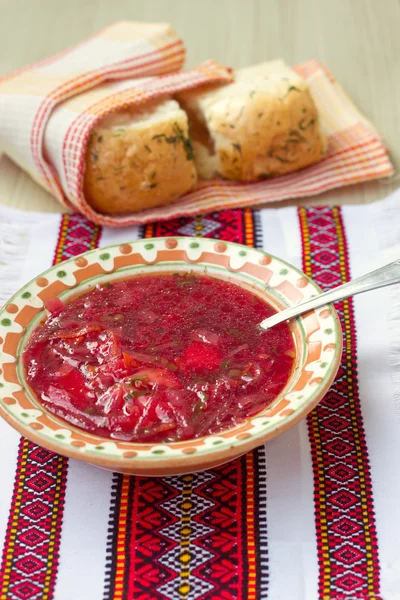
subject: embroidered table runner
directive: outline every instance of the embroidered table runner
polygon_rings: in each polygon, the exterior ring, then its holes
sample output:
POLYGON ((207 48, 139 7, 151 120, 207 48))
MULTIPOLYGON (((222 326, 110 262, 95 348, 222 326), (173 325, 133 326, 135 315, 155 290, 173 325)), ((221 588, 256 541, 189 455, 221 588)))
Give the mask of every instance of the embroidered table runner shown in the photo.
MULTIPOLYGON (((344 332, 344 352, 337 378, 329 393, 307 419, 266 445, 233 462, 199 474, 157 479, 123 476, 60 457, 20 437, 4 422, 0 422, 1 482, 0 507, 0 539, 2 547, 0 598, 6 600, 190 599, 195 600, 283 599, 300 600, 354 598, 400 598, 400 526, 397 507, 400 484, 399 431, 399 333, 400 316, 394 287, 351 298, 336 304, 344 332)), ((120 230, 100 227, 79 214, 49 215, 0 209, 0 302, 5 301, 21 284, 52 265, 95 247, 142 237, 188 235, 218 238, 264 249, 303 269, 325 290, 400 256, 400 192, 372 206, 285 208, 274 210, 232 209, 120 230)))

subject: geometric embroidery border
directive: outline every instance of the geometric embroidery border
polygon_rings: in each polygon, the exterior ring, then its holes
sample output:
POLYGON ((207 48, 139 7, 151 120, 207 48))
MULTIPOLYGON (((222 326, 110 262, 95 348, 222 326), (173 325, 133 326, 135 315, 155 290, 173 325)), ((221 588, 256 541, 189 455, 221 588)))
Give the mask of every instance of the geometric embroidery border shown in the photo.
MULTIPOLYGON (((49 600, 53 597, 57 573, 68 465, 68 460, 43 448, 21 437, 19 447, 13 492, 3 552, 0 576, 0 600, 49 600)), ((64 214, 61 218, 59 236, 54 256, 53 264, 57 264, 80 253, 97 247, 101 229, 79 214, 64 214)))
MULTIPOLYGON (((337 377, 329 392, 307 419, 313 464, 315 516, 319 568, 319 597, 327 600, 347 597, 362 598, 379 597, 380 583, 380 570, 369 460, 360 405, 357 366, 357 341, 354 315, 353 300, 349 298, 335 304, 343 329, 343 353, 337 377)), ((349 257, 345 230, 340 208, 334 207, 314 207, 298 209, 303 249, 303 271, 324 289, 330 289, 350 280, 349 257)))
MULTIPOLYGON (((110 512, 106 578, 104 600, 146 600, 179 598, 194 600, 238 599, 255 600, 268 595, 268 558, 267 535, 265 451, 262 447, 234 461, 208 471, 177 477, 151 479, 114 475, 110 512)), ((183 235, 213 238, 260 247, 259 212, 248 209, 234 209, 149 225, 141 229, 141 238, 183 235)))

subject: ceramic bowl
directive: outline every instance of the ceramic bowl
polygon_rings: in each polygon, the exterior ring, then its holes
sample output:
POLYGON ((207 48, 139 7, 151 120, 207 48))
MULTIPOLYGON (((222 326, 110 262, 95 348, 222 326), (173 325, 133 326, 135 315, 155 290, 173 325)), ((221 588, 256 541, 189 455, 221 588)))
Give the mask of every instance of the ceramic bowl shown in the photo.
POLYGON ((98 283, 143 273, 187 271, 204 273, 231 281, 251 290, 280 310, 321 293, 319 287, 297 269, 278 258, 258 250, 219 240, 184 237, 146 239, 90 251, 51 268, 21 288, 0 311, 0 413, 9 424, 30 440, 57 453, 114 471, 147 476, 162 476, 192 472, 212 467, 233 459, 266 442, 293 426, 313 409, 326 393, 337 372, 342 348, 342 336, 337 314, 332 306, 326 306, 298 319, 291 324, 296 344, 295 368, 286 387, 270 406, 231 429, 218 434, 181 442, 157 444, 144 444, 116 441, 86 433, 48 412, 37 399, 26 383, 21 358, 22 351, 33 331, 45 319, 44 302, 56 297, 66 300, 77 293, 91 289, 98 283))

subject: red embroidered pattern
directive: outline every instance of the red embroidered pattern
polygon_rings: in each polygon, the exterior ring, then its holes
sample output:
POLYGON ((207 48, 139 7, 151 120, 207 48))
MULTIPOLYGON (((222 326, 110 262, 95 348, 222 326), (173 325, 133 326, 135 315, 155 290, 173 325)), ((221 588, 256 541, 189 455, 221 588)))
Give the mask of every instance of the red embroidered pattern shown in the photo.
MULTIPOLYGON (((4 547, 0 577, 0 600, 49 600, 53 597, 57 572, 68 464, 66 459, 21 438, 19 448, 13 494, 4 547)), ((80 215, 63 215, 61 222, 59 238, 53 263, 56 264, 79 253, 96 247, 99 238, 100 228, 90 223, 80 215)))
POLYGON ((192 598, 198 600, 233 600, 265 597, 268 586, 267 555, 264 449, 259 449, 235 461, 205 472, 177 477, 153 479, 115 475, 109 529, 108 559, 105 598, 116 600, 162 600, 174 598, 192 598))
MULTIPOLYGON (((268 597, 268 566, 266 524, 266 480, 264 450, 259 449, 233 462, 204 473, 165 479, 132 478, 115 474, 111 509, 105 598, 151 600, 179 597, 200 600, 248 600, 268 597)), ((352 300, 337 305, 345 336, 345 350, 336 383, 308 420, 312 452, 319 568, 319 596, 326 599, 379 597, 379 565, 369 466, 358 393, 355 329, 352 300)), ((38 600, 53 598, 56 577, 68 461, 21 438, 17 468, 0 578, 1 600, 38 600)), ((333 287, 350 278, 345 234, 339 208, 299 209, 302 232, 304 270, 323 287, 333 287)), ((143 236, 196 235, 255 245, 259 241, 258 212, 235 209, 193 218, 184 218, 144 228, 143 236)), ((97 246, 100 229, 78 215, 64 215, 55 258, 55 263, 97 246)))
MULTIPOLYGON (((196 600, 249 600, 266 597, 268 590, 268 570, 266 512, 266 481, 264 448, 261 448, 233 462, 205 472, 178 477, 151 479, 115 475, 109 527, 108 566, 105 588, 105 600, 169 600, 173 598, 196 600)), ((146 237, 178 235, 194 235, 253 245, 259 241, 258 214, 249 210, 234 209, 192 218, 183 218, 147 226, 142 233, 146 237)))
MULTIPOLYGON (((323 400, 308 418, 314 476, 314 493, 319 566, 319 593, 321 598, 327 599, 379 597, 380 581, 380 572, 369 463, 361 412, 358 386, 356 334, 352 299, 348 299, 335 305, 341 321, 344 337, 344 352, 336 381, 323 400)), ((339 208, 317 207, 299 210, 303 245, 303 268, 322 288, 329 289, 348 281, 350 277, 346 235, 339 208)))
POLYGON ((217 238, 222 240, 244 244, 251 246, 260 247, 260 230, 258 222, 258 213, 247 209, 231 209, 218 212, 213 212, 208 214, 195 217, 183 217, 168 221, 148 225, 144 229, 144 237, 187 236, 194 236, 210 238, 217 238))

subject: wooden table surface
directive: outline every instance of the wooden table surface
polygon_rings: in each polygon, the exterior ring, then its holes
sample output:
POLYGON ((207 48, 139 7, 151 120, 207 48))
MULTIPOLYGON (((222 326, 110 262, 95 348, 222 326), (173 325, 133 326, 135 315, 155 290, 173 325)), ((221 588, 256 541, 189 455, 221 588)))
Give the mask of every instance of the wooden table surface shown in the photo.
MULTIPOLYGON (((281 0, 85 0, 12 0, 0 0, 0 75, 48 56, 82 40, 117 20, 168 21, 186 42, 188 50, 187 66, 193 66, 209 58, 237 67, 281 57, 290 65, 314 57, 326 63, 356 104, 374 124, 386 141, 397 171, 400 166, 400 0, 281 0)), ((0 204, 27 210, 61 211, 63 207, 4 156, 0 160, 0 204)), ((306 202, 329 203, 364 203, 383 198, 398 186, 399 177, 388 180, 353 186, 332 191, 306 202)))

